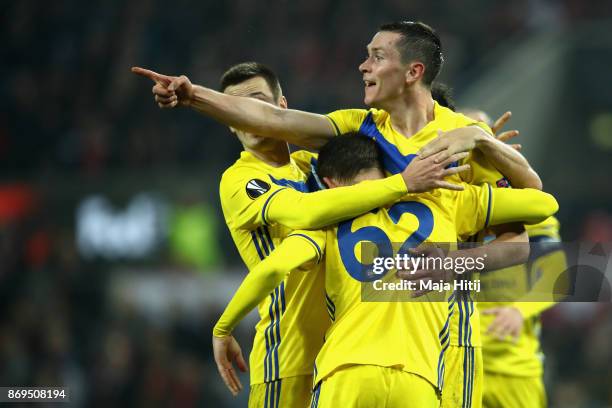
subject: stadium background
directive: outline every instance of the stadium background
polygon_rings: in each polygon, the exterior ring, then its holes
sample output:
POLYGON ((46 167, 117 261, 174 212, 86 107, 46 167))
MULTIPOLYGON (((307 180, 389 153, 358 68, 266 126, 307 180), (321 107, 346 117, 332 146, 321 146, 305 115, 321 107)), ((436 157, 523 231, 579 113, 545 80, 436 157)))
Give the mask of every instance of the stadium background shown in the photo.
MULTIPOLYGON (((160 111, 153 102, 148 82, 128 72, 136 64, 164 73, 189 75, 193 82, 216 87, 221 72, 232 64, 247 60, 262 61, 278 71, 289 106, 324 113, 341 107, 362 107, 362 82, 357 67, 365 54, 365 46, 380 23, 403 18, 426 21, 440 32, 447 57, 440 79, 454 87, 459 106, 480 106, 496 117, 508 109, 515 114, 508 127, 521 130, 524 152, 543 179, 546 190, 558 197, 564 241, 612 241, 612 70, 612 5, 609 1, 547 0, 441 2, 389 1, 272 1, 268 4, 249 0, 226 2, 179 0, 91 1, 61 0, 50 2, 23 0, 3 3, 1 16, 0 169, 0 385, 67 385, 72 389, 74 406, 243 406, 247 393, 233 401, 217 376, 210 347, 211 327, 245 272, 223 223, 217 188, 222 171, 236 159, 241 147, 225 128, 186 110, 160 111)), ((544 315, 543 345, 546 355, 546 381, 552 407, 612 407, 612 316, 609 303, 562 305, 544 315)), ((243 324, 238 335, 248 351, 252 322, 243 324)))

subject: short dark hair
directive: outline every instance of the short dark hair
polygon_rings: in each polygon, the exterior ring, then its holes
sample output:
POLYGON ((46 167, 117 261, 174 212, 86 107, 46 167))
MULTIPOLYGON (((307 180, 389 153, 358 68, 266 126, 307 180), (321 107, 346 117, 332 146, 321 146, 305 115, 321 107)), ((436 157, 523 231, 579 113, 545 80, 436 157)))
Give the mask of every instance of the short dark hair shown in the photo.
POLYGON ((264 79, 272 92, 275 100, 278 100, 282 92, 279 80, 276 74, 268 67, 260 63, 254 62, 243 62, 229 68, 222 76, 220 82, 220 91, 224 92, 227 87, 238 84, 255 77, 260 77, 264 79))
POLYGON ((438 82, 434 82, 431 86, 431 90, 432 98, 440 105, 448 108, 455 112, 456 106, 453 96, 453 92, 452 88, 447 85, 443 83, 438 82))
POLYGON ((440 38, 433 28, 421 22, 402 21, 385 24, 379 27, 379 31, 383 31, 399 33, 402 37, 396 45, 400 53, 402 62, 407 63, 414 60, 418 60, 424 64, 425 70, 423 77, 423 83, 429 87, 438 75, 442 66, 443 62, 442 48, 440 38))
POLYGON ((318 157, 316 171, 320 179, 327 177, 343 182, 350 182, 363 170, 375 168, 383 169, 380 149, 373 139, 358 132, 351 132, 333 138, 321 148, 318 157))

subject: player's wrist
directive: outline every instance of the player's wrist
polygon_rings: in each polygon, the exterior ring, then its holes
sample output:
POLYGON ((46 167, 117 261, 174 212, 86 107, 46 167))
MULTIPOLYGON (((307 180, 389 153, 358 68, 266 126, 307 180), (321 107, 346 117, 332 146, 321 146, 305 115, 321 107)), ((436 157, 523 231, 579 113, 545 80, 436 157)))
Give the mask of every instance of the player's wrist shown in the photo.
POLYGON ((204 92, 206 92, 206 88, 198 85, 192 85, 190 91, 186 92, 186 96, 184 97, 182 102, 183 106, 188 107, 195 107, 198 102, 206 102, 206 98, 204 96, 204 92))
POLYGON ((213 340, 216 339, 222 340, 232 336, 232 332, 229 330, 227 330, 217 326, 216 325, 213 329, 213 340))
POLYGON ((495 138, 491 135, 478 126, 470 126, 475 131, 473 135, 475 147, 479 149, 487 149, 492 147, 492 143, 494 142, 495 138))

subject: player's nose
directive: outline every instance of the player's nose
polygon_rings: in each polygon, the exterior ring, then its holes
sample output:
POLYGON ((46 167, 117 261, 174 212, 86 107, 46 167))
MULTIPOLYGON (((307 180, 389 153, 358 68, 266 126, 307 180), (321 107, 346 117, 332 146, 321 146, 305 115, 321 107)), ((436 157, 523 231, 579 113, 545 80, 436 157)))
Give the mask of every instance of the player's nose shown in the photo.
POLYGON ((359 71, 362 73, 369 72, 370 68, 369 59, 367 59, 359 65, 359 71))

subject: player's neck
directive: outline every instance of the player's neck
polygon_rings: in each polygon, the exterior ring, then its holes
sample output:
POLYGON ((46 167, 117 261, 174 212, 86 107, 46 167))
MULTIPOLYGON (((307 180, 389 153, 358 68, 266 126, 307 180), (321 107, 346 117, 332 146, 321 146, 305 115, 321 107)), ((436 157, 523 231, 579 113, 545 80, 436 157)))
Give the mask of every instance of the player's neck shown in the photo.
POLYGON ((245 150, 255 156, 256 158, 273 167, 281 167, 288 164, 290 161, 290 156, 288 146, 285 142, 276 144, 274 148, 270 149, 260 150, 252 149, 245 147, 245 150))
POLYGON ((434 103, 430 93, 420 91, 408 96, 399 103, 395 104, 392 108, 387 110, 390 115, 392 125, 395 130, 405 136, 410 137, 417 133, 431 121, 434 119, 434 103))

